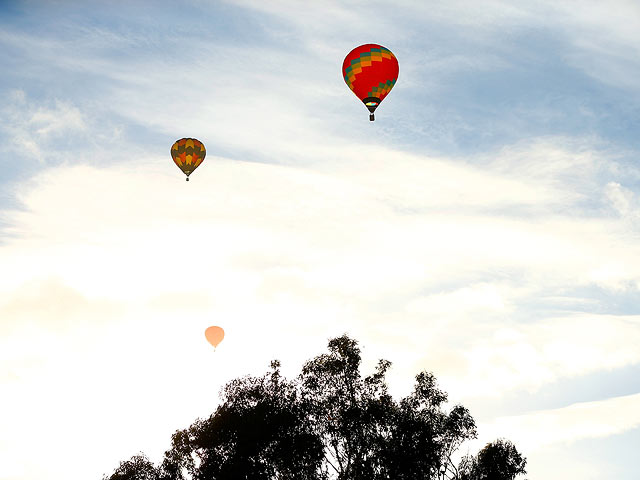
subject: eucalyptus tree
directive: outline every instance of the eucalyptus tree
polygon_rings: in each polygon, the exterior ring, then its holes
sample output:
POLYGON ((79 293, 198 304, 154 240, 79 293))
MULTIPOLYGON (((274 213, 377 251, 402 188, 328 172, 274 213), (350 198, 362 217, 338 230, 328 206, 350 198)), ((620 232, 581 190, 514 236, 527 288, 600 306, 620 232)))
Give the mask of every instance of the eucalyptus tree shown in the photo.
POLYGON ((269 371, 260 377, 246 376, 229 382, 221 391, 221 402, 210 417, 197 420, 188 428, 175 432, 161 464, 155 467, 142 455, 122 463, 115 472, 104 480, 456 480, 510 480, 523 472, 526 461, 511 444, 501 440, 487 446, 475 457, 464 457, 460 464, 454 463, 453 456, 465 441, 476 438, 476 425, 468 410, 461 405, 448 406, 446 393, 439 389, 433 373, 421 372, 416 376, 413 392, 397 401, 389 394, 385 376, 391 366, 389 361, 379 360, 373 373, 364 377, 360 373, 361 353, 356 341, 344 335, 328 341, 328 352, 307 360, 297 378, 289 380, 281 375, 279 361, 272 361, 269 371))

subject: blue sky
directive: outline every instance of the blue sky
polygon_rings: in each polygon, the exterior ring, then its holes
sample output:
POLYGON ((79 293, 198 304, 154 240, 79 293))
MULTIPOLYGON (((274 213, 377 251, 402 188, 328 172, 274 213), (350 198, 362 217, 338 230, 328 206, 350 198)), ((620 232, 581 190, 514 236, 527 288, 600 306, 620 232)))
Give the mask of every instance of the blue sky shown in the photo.
POLYGON ((631 479, 637 476, 630 452, 640 433, 640 265, 639 138, 640 8, 634 2, 524 2, 451 0, 444 2, 303 2, 246 0, 231 2, 0 2, 0 151, 3 160, 0 178, 0 384, 8 399, 0 412, 0 480, 97 478, 140 449, 157 461, 168 446, 171 432, 214 410, 220 385, 242 374, 263 372, 272 358, 280 358, 286 373, 295 374, 305 359, 324 350, 327 339, 347 332, 361 342, 366 370, 382 357, 394 362, 388 380, 394 395, 406 394, 420 369, 433 371, 452 400, 468 406, 479 424, 480 439, 467 447, 472 452, 497 436, 511 438, 528 459, 528 478, 631 479), (341 78, 342 59, 352 48, 364 43, 383 44, 399 58, 400 78, 372 121, 341 78), (187 184, 169 156, 170 145, 179 137, 197 137, 208 147, 205 161, 187 184), (216 323, 228 334, 214 355, 204 341, 203 330, 216 323), (176 388, 158 395, 159 385, 191 385, 189 397, 176 388), (70 475, 65 451, 81 459, 70 475), (37 423, 42 433, 36 439, 23 427, 37 423), (43 452, 43 464, 35 464, 28 452, 43 452))

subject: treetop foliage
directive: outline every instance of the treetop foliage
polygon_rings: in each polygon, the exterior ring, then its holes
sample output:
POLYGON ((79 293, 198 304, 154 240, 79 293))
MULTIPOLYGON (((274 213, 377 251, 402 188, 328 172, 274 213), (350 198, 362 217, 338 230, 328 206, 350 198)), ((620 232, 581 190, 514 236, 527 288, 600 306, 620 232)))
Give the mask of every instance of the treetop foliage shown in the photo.
POLYGON ((289 381, 281 375, 279 361, 272 361, 268 372, 260 377, 245 376, 229 382, 221 391, 221 403, 209 418, 196 420, 190 427, 175 432, 161 464, 156 467, 142 454, 122 463, 106 480, 442 480, 510 480, 523 473, 526 462, 512 443, 501 439, 489 444, 474 457, 466 456, 456 465, 452 457, 463 443, 477 436, 475 421, 462 404, 446 409, 447 395, 438 386, 433 374, 425 372, 418 373, 412 393, 396 402, 390 395, 384 378, 392 363, 380 359, 373 374, 363 378, 360 373, 361 356, 357 341, 344 335, 328 341, 328 352, 306 361, 299 376, 289 381))

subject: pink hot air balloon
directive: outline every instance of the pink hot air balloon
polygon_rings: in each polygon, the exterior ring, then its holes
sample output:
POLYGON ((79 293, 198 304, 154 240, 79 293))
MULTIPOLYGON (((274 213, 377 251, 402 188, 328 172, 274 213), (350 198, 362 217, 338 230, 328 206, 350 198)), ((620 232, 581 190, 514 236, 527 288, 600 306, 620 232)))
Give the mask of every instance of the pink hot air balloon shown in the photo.
POLYGON ((205 336, 208 342, 216 348, 224 338, 224 331, 221 327, 217 326, 209 326, 205 331, 205 336))

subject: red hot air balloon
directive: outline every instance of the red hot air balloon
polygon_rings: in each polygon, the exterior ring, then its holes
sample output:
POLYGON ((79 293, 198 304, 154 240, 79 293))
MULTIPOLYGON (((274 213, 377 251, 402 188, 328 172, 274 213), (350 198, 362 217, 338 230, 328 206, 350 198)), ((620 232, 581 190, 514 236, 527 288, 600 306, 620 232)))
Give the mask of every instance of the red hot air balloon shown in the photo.
POLYGON ((393 53, 385 47, 375 44, 367 44, 354 48, 345 58, 343 64, 343 76, 348 86, 370 111, 370 121, 374 120, 374 111, 394 86, 398 76, 399 68, 397 60, 393 53))

